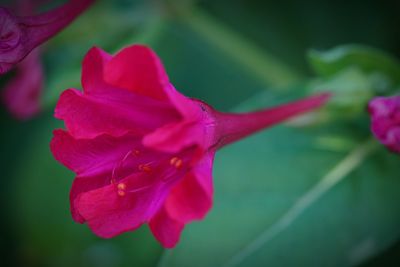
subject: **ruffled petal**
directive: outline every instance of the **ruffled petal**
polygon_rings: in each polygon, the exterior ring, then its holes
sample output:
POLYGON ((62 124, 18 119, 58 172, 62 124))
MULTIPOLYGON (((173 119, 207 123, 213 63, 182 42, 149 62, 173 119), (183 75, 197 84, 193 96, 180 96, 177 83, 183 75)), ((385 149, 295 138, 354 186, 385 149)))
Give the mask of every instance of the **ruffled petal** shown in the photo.
POLYGON ((122 99, 118 97, 113 98, 112 93, 107 97, 95 97, 83 94, 79 91, 74 89, 68 89, 62 93, 55 109, 55 117, 64 121, 67 128, 75 138, 92 138, 102 134, 107 134, 115 136, 120 136, 129 132, 133 132, 139 134, 143 134, 169 122, 178 120, 177 114, 173 109, 158 102, 157 103, 134 97, 122 99))
POLYGON ((181 233, 187 223, 193 220, 198 220, 204 218, 212 205, 213 186, 212 183, 212 165, 214 154, 208 154, 194 167, 192 171, 188 174, 177 184, 173 187, 165 201, 164 205, 162 206, 150 221, 149 225, 153 234, 162 245, 167 248, 173 248, 179 241, 181 233))
POLYGON ((104 73, 105 81, 111 85, 120 88, 126 89, 135 93, 165 102, 169 103, 186 119, 192 120, 198 117, 201 112, 199 105, 194 101, 188 98, 177 91, 170 82, 163 66, 157 55, 148 47, 140 45, 133 45, 122 50, 109 62, 105 65, 104 73))
POLYGON ((155 184, 150 186, 146 185, 148 177, 144 177, 140 174, 134 174, 124 179, 115 184, 110 184, 106 186, 79 194, 74 200, 74 204, 76 211, 88 224, 92 231, 101 237, 106 238, 112 237, 124 232, 133 230, 149 220, 159 208, 160 203, 164 200, 163 198, 166 194, 167 188, 162 186, 162 184, 155 184), (118 190, 118 184, 122 183, 126 186, 123 196, 119 195, 118 190))
POLYGON ((73 182, 70 192, 70 208, 72 216, 75 221, 80 223, 84 223, 85 219, 79 214, 75 205, 75 199, 82 193, 97 189, 109 184, 110 184, 110 176, 104 175, 95 175, 97 176, 85 177, 76 177, 73 182))
POLYGON ((152 50, 145 46, 139 45, 134 45, 129 47, 122 49, 118 54, 114 56, 112 60, 106 64, 104 73, 106 81, 112 85, 117 87, 126 89, 141 95, 144 95, 159 100, 164 101, 169 100, 165 92, 165 86, 169 84, 169 80, 167 75, 161 62, 157 56, 152 50))
POLYGON ((51 141, 50 146, 52 153, 57 160, 76 173, 80 176, 91 176, 101 174, 106 172, 111 173, 116 164, 122 160, 129 152, 140 147, 140 137, 133 134, 128 134, 121 137, 115 137, 107 135, 102 135, 92 139, 76 139, 64 130, 58 129, 53 132, 54 137, 51 141))
POLYGON ((392 128, 387 132, 385 143, 391 151, 398 153, 400 153, 400 126, 396 126, 392 128))
POLYGON ((84 59, 82 65, 82 75, 81 80, 83 88, 85 93, 100 93, 110 91, 110 86, 105 83, 103 76, 104 67, 106 63, 110 61, 112 57, 100 48, 94 47, 89 50, 84 59))
POLYGON ((166 210, 171 217, 183 223, 187 223, 194 220, 202 220, 212 206, 213 194, 212 166, 214 154, 209 154, 204 156, 202 160, 193 168, 191 172, 186 175, 171 191, 165 202, 165 206, 166 210))
POLYGON ((165 207, 161 207, 160 209, 151 220, 149 224, 151 230, 156 239, 166 248, 173 248, 178 242, 180 238, 181 233, 184 228, 184 223, 181 222, 172 218, 166 210, 165 207))
POLYGON ((377 97, 370 101, 368 108, 371 115, 371 129, 376 138, 383 144, 387 146, 392 152, 400 153, 400 96, 394 96, 390 97, 377 97))

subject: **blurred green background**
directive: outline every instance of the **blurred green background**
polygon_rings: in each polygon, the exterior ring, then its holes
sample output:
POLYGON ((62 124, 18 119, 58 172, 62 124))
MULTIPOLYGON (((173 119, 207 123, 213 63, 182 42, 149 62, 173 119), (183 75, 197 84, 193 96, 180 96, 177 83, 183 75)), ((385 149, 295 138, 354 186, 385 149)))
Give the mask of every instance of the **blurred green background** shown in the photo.
MULTIPOLYGON (((86 226, 74 223, 69 212, 68 192, 74 175, 52 158, 49 148, 52 130, 63 125, 52 117, 54 106, 61 91, 71 87, 80 88, 80 63, 87 50, 95 44, 112 54, 127 45, 138 42, 150 45, 162 59, 172 82, 179 90, 189 96, 199 98, 222 110, 246 111, 294 99, 310 93, 309 81, 316 76, 305 57, 310 48, 326 50, 342 44, 355 43, 370 45, 400 57, 400 1, 342 1, 309 1, 191 0, 148 1, 118 0, 114 1, 98 0, 95 5, 63 32, 43 46, 43 62, 46 72, 46 84, 43 95, 43 112, 32 120, 21 122, 15 120, 1 107, 1 177, 0 181, 1 219, 1 266, 76 266, 117 267, 166 266, 170 267, 205 266, 400 266, 400 158, 387 152, 382 146, 364 142, 369 138, 368 119, 363 108, 351 118, 343 118, 344 109, 335 109, 335 120, 308 127, 282 125, 256 135, 219 152, 214 163, 215 199, 214 208, 204 221, 188 225, 184 231, 180 243, 174 250, 164 251, 153 238, 146 225, 137 231, 105 241, 93 235, 86 226), (333 180, 332 170, 341 170, 355 157, 352 168, 333 180), (321 185, 320 180, 333 182, 321 185)), ((353 74, 336 84, 346 88, 355 79, 353 74)), ((358 102, 358 93, 346 95, 351 104, 358 102)), ((47 1, 43 11, 61 3, 47 1)), ((8 76, 0 78, 1 87, 7 82, 8 76)), ((333 85, 328 78, 323 84, 333 85)))

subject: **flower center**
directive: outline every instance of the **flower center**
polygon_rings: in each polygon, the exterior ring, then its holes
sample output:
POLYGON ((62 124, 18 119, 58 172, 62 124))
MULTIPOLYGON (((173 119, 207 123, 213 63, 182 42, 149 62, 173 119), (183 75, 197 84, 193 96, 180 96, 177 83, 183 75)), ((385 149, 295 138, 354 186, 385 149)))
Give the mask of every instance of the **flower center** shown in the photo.
POLYGON ((174 180, 174 178, 179 177, 178 173, 183 173, 182 170, 185 165, 184 161, 181 157, 175 156, 169 156, 166 154, 150 154, 145 151, 141 151, 137 149, 133 149, 128 152, 115 166, 112 171, 110 183, 116 185, 116 192, 118 196, 123 197, 128 193, 133 193, 147 189, 159 182, 163 182, 165 183, 174 180), (140 185, 134 185, 129 182, 117 182, 119 181, 135 172, 143 173, 137 177, 142 180, 144 174, 147 180, 143 181, 144 180, 139 181, 140 185), (156 158, 158 159, 156 161, 152 161, 152 159, 156 158), (121 175, 123 171, 125 175, 121 175))

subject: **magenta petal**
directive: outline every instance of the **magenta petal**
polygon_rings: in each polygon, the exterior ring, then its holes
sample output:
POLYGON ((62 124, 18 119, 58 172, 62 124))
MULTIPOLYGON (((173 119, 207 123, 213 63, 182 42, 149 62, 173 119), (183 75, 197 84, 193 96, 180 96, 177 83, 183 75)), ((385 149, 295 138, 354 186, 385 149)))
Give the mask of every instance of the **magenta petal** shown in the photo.
POLYGON ((86 192, 97 189, 110 184, 110 175, 97 175, 99 176, 85 177, 76 177, 73 182, 70 192, 70 207, 72 216, 75 221, 80 223, 84 223, 85 219, 80 215, 75 204, 75 201, 80 194, 86 192))
POLYGON ((83 88, 85 93, 91 93, 102 92, 106 93, 108 91, 106 89, 111 87, 104 82, 103 74, 104 67, 107 62, 111 60, 111 56, 102 50, 96 47, 94 47, 89 50, 84 59, 82 65, 82 76, 81 80, 83 88))
POLYGON ((43 70, 40 61, 39 51, 35 50, 21 62, 17 66, 15 75, 6 85, 3 93, 4 101, 9 111, 18 119, 27 119, 37 114, 40 110, 40 97, 43 86, 43 70))
POLYGON ((172 153, 176 153, 181 150, 188 147, 195 145, 199 146, 204 150, 206 150, 207 137, 204 126, 200 123, 195 121, 191 122, 189 121, 177 122, 179 123, 168 124, 144 136, 143 141, 143 145, 161 151, 172 153))
POLYGON ((170 116, 172 120, 177 120, 180 118, 179 114, 170 103, 164 103, 154 99, 141 95, 137 94, 134 92, 112 86, 104 81, 104 69, 106 64, 110 61, 112 57, 102 50, 94 46, 87 54, 84 59, 82 65, 82 83, 85 94, 108 101, 118 102, 116 104, 125 106, 129 109, 137 108, 135 110, 141 110, 145 114, 137 115, 135 116, 144 116, 150 120, 155 120, 156 117, 162 117, 157 114, 150 114, 159 112, 163 114, 163 117, 170 116))
POLYGON ((67 128, 75 138, 92 138, 102 134, 106 134, 120 136, 125 134, 130 131, 140 132, 144 130, 139 128, 133 119, 132 119, 130 110, 125 109, 119 106, 109 102, 103 102, 91 97, 85 96, 79 91, 74 89, 69 89, 62 93, 55 109, 55 117, 64 120, 67 128))
POLYGON ((371 115, 371 129, 376 138, 389 149, 394 152, 400 153, 400 96, 394 96, 392 97, 377 97, 370 101, 368 108, 371 115))
POLYGON ((149 224, 151 230, 153 234, 160 243, 166 248, 173 248, 178 242, 180 238, 181 233, 184 228, 184 223, 174 219, 168 213, 164 207, 162 207, 151 220, 149 224))
POLYGON ((157 185, 152 186, 147 189, 136 191, 136 187, 143 184, 142 180, 148 178, 140 176, 142 174, 134 174, 114 184, 110 184, 97 189, 82 193, 77 196, 74 202, 77 211, 82 218, 86 221, 93 232, 102 237, 109 238, 126 231, 130 231, 135 229, 150 219, 158 209, 166 189, 157 185), (122 196, 118 194, 118 183, 124 183, 126 187, 124 195, 122 196))
POLYGON ((164 70, 162 64, 156 54, 150 49, 141 45, 134 45, 123 49, 106 64, 104 75, 107 82, 113 86, 129 90, 138 94, 144 95, 162 101, 168 100, 167 96, 165 92, 165 88, 169 83, 168 77, 164 70))
POLYGON ((168 77, 160 60, 156 54, 148 47, 140 45, 134 45, 123 49, 107 63, 104 70, 105 80, 111 85, 120 88, 126 89, 141 95, 147 96, 158 100, 170 102, 185 118, 193 118, 198 116, 200 108, 196 103, 179 93, 170 83, 168 77))
POLYGON ((104 135, 99 136, 93 139, 76 139, 67 132, 60 129, 53 132, 54 136, 50 144, 52 152, 55 158, 80 176, 90 176, 108 172, 111 173, 117 162, 121 161, 128 152, 141 146, 139 137, 133 134, 128 134, 118 138, 112 136, 104 135))
POLYGON ((76 210, 88 224, 92 231, 99 236, 105 238, 110 238, 123 232, 131 231, 139 227, 143 223, 145 222, 147 217, 143 216, 143 212, 138 213, 135 209, 136 197, 121 197, 117 195, 117 190, 113 184, 99 189, 80 194, 75 201, 76 210))
POLYGON ((387 144, 389 148, 390 149, 395 152, 400 153, 400 124, 399 126, 393 127, 387 132, 387 144))
MULTIPOLYGON (((102 134, 107 134, 115 136, 120 136, 130 132, 139 133, 144 134, 156 128, 160 125, 175 120, 176 114, 168 107, 161 105, 157 105, 144 101, 138 103, 129 101, 129 98, 121 100, 118 95, 117 97, 111 94, 108 98, 104 97, 95 97, 87 95, 83 95, 80 91, 73 89, 69 89, 62 93, 55 109, 55 117, 64 120, 67 128, 75 138, 92 138, 102 134)), ((137 101, 141 100, 136 98, 137 101)), ((163 104, 158 102, 157 104, 163 104)))
POLYGON ((171 191, 166 201, 165 207, 171 217, 185 224, 194 220, 202 220, 212 206, 213 195, 212 166, 214 154, 208 154, 194 167, 192 171, 185 176, 171 191))

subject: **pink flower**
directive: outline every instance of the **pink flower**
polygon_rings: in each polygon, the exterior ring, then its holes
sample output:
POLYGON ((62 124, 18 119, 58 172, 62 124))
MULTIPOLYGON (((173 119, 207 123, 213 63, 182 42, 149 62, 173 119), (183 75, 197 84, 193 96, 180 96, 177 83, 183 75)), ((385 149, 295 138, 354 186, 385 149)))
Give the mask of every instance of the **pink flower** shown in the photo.
POLYGON ((376 138, 389 149, 394 152, 400 153, 400 96, 395 96, 391 97, 377 97, 370 101, 369 106, 369 110, 371 117, 371 129, 376 138))
POLYGON ((10 70, 14 65, 20 61, 30 52, 35 48, 56 34, 68 25, 95 0, 70 0, 69 2, 58 8, 40 15, 22 17, 14 15, 7 9, 0 7, 0 75, 10 70))
POLYGON ((7 83, 3 92, 4 103, 11 114, 18 119, 28 119, 37 114, 40 110, 40 101, 39 101, 43 86, 43 69, 40 60, 40 56, 39 47, 32 52, 16 66, 16 71, 15 76, 11 78, 9 82, 7 83))
POLYGON ((82 81, 84 92, 73 89, 69 89, 62 93, 55 112, 55 117, 64 120, 67 130, 56 129, 51 144, 51 149, 56 159, 77 174, 70 193, 71 209, 74 220, 81 223, 87 223, 94 233, 107 239, 123 232, 134 230, 143 224, 148 223, 153 234, 165 247, 170 248, 175 246, 185 225, 191 221, 203 219, 212 206, 213 187, 212 180, 212 167, 214 155, 217 149, 266 127, 321 106, 328 98, 327 93, 282 106, 252 113, 240 114, 220 113, 201 101, 188 98, 178 92, 169 81, 161 62, 152 50, 144 46, 136 45, 124 49, 113 57, 98 48, 90 49, 83 62, 82 81))

